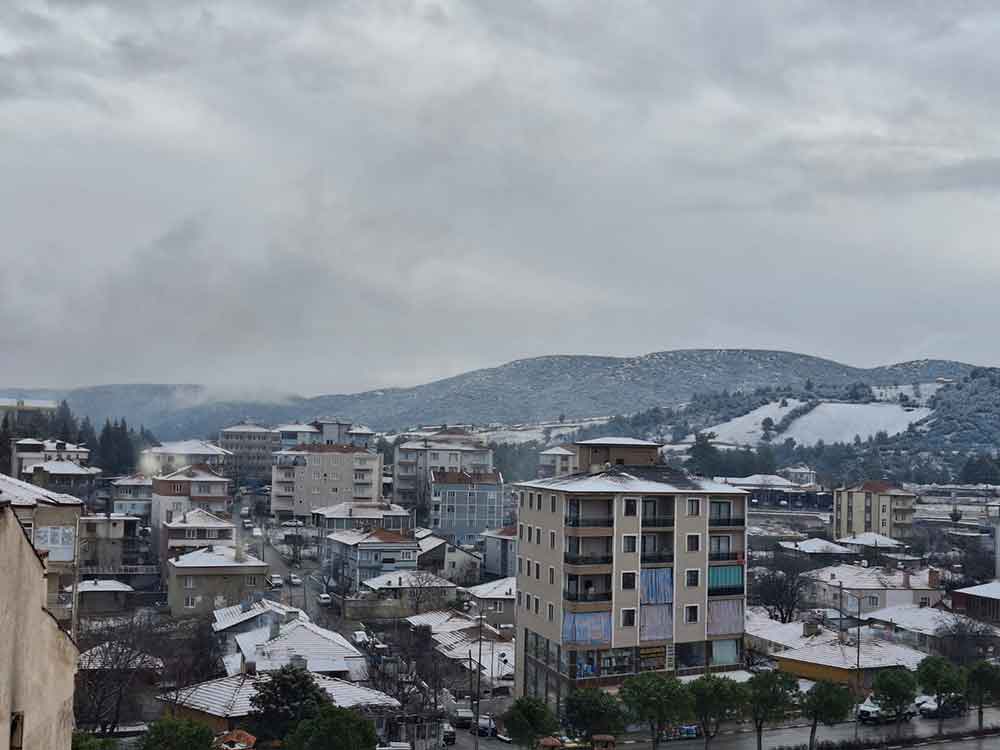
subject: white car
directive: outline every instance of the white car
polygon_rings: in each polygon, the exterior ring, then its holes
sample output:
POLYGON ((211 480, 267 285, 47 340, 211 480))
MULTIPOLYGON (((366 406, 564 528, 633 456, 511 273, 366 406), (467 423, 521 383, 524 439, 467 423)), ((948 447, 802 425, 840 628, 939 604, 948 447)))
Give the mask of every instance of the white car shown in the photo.
POLYGON ((272 588, 279 588, 283 587, 283 580, 281 575, 277 574, 271 574, 269 578, 269 583, 272 588))
POLYGON ((316 598, 317 603, 321 606, 328 606, 332 604, 332 599, 330 595, 326 593, 319 593, 316 598))
POLYGON ((298 586, 302 585, 302 579, 296 574, 290 572, 288 579, 290 585, 294 586, 298 586))

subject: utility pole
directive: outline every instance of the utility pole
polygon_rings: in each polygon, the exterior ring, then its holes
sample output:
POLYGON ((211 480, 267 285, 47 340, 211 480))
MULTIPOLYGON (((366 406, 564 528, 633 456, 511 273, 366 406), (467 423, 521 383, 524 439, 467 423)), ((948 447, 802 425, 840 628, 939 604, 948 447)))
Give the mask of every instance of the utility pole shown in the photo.
POLYGON ((476 667, 476 692, 475 697, 474 728, 474 750, 479 750, 479 744, 480 730, 479 726, 480 708, 482 667, 481 663, 482 655, 482 630, 483 616, 480 611, 477 616, 478 620, 478 657, 476 667))

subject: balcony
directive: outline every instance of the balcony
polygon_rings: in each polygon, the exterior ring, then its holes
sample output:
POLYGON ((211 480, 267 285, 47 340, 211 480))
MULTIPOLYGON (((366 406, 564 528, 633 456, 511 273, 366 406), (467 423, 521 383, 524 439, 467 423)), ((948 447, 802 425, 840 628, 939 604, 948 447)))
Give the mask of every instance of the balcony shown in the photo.
POLYGON ((732 516, 730 517, 709 517, 709 527, 715 528, 720 527, 745 527, 745 518, 732 516))
POLYGON ((565 563, 569 565, 611 565, 613 557, 611 554, 577 554, 566 552, 564 559, 565 563))
POLYGON ((611 528, 614 524, 614 518, 610 516, 572 517, 565 517, 565 526, 573 528, 583 528, 587 527, 596 528, 611 528))
POLYGON ((663 552, 643 552, 641 555, 641 562, 646 563, 674 563, 674 557, 673 553, 663 552))
POLYGON ((710 597, 715 596, 729 596, 742 595, 744 592, 744 585, 736 585, 732 586, 727 586, 711 587, 707 590, 710 597))
POLYGON ((675 524, 674 516, 656 516, 642 517, 642 526, 644 529, 653 528, 673 528, 675 524))
POLYGON ((728 552, 710 552, 708 556, 709 561, 737 561, 741 559, 744 554, 741 552, 730 551, 728 552))
POLYGON ((612 599, 612 591, 597 592, 591 591, 563 591, 563 599, 570 602, 580 602, 585 603, 598 602, 610 602, 612 599))

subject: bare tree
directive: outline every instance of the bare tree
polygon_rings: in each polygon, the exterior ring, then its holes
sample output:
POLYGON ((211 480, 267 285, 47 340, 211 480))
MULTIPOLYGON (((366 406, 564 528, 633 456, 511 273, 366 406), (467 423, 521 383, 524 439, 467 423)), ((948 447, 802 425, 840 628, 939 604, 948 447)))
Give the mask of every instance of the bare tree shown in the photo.
POLYGON ((442 580, 432 572, 425 570, 418 569, 409 572, 408 581, 409 586, 408 593, 411 606, 414 614, 419 614, 424 610, 442 606, 445 600, 445 591, 442 587, 442 580))
POLYGON ((988 647, 1000 645, 1000 638, 997 629, 990 625, 962 616, 958 616, 947 624, 937 630, 936 635, 941 654, 957 665, 968 666, 984 658, 988 651, 988 647))
POLYGON ((163 681, 165 689, 161 696, 173 710, 186 698, 197 684, 221 675, 221 644, 213 630, 209 616, 172 623, 169 628, 165 628, 160 639, 159 654, 163 661, 163 681))
POLYGON ((751 588, 753 599, 766 609, 770 617, 783 623, 792 622, 799 611, 805 608, 807 593, 812 580, 806 575, 806 564, 788 558, 780 569, 770 569, 754 578, 751 588))

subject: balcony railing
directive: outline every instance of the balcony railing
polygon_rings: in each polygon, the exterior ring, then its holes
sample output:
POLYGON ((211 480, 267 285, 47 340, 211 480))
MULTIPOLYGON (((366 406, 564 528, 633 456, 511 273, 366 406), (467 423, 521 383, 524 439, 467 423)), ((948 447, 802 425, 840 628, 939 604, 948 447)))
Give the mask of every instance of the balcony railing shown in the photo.
POLYGON ((744 593, 744 588, 741 584, 737 586, 730 586, 710 587, 708 591, 708 596, 727 596, 740 595, 744 593))
POLYGON ((732 551, 728 552, 709 552, 709 561, 736 561, 741 557, 743 553, 732 551))
POLYGON ((612 599, 612 592, 608 591, 604 592, 582 591, 584 592, 564 591, 563 598, 568 601, 575 602, 610 602, 612 599))
POLYGON ((575 517, 568 517, 565 518, 565 526, 576 528, 585 527, 594 527, 609 528, 614 526, 614 520, 612 516, 575 517))
POLYGON ((745 526, 745 518, 732 516, 733 517, 709 517, 709 527, 741 527, 745 526))
POLYGON ((675 524, 675 518, 672 516, 646 516, 642 517, 642 527, 673 527, 675 524))
POLYGON ((674 563, 674 557, 673 553, 659 552, 643 552, 641 555, 641 561, 645 563, 674 563))
POLYGON ((594 555, 585 555, 569 553, 567 552, 564 558, 566 564, 575 565, 608 565, 612 563, 612 554, 594 555))

